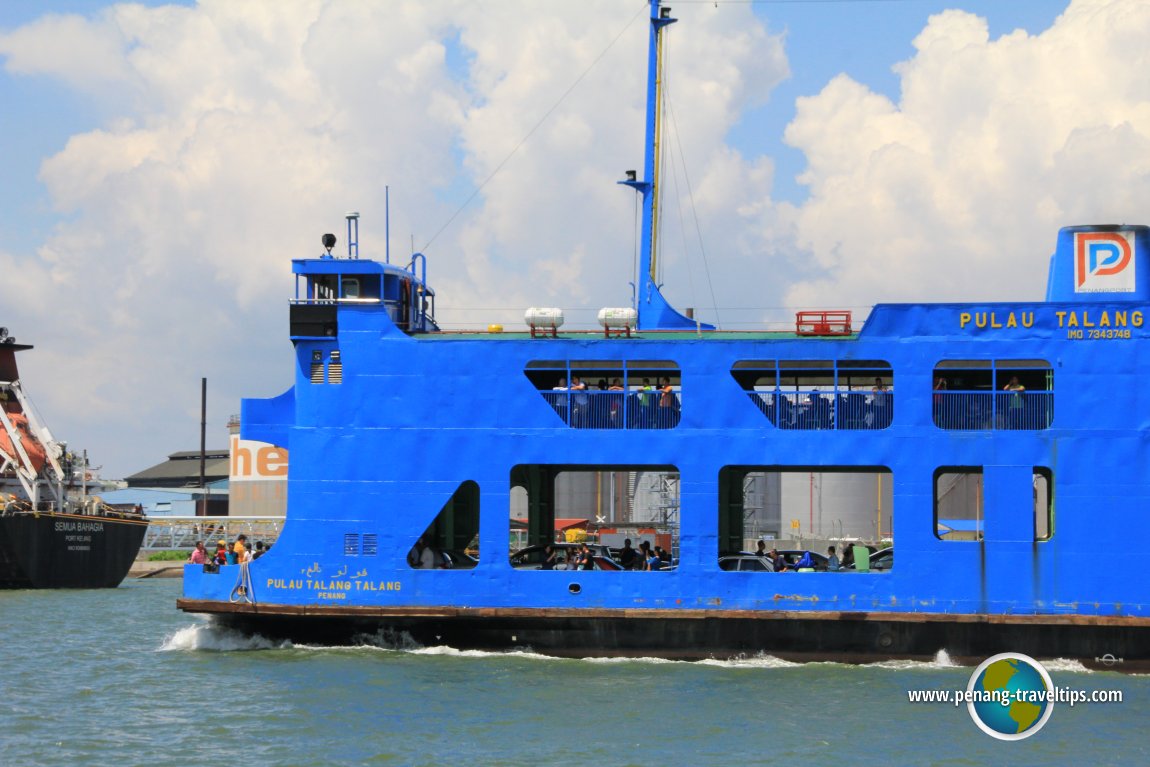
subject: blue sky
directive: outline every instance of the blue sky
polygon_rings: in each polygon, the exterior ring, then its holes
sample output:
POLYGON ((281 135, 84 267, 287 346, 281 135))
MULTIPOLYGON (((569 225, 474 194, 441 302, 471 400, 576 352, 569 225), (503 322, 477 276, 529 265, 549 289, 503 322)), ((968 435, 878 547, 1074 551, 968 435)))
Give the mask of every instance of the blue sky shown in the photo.
MULTIPOLYGON (((645 49, 641 2, 492 0, 359 3, 316 0, 117 5, 89 0, 0 2, 0 271, 11 278, 0 321, 36 349, 20 359, 26 385, 53 429, 104 462, 106 476, 124 476, 198 444, 200 377, 209 377, 209 442, 224 445, 224 424, 243 396, 273 396, 288 387, 292 369, 283 308, 292 291, 289 258, 316 253, 323 231, 340 231, 345 210, 362 211, 361 253, 382 254, 383 186, 390 186, 393 261, 452 222, 427 250, 442 322, 452 327, 520 326, 526 306, 563 306, 574 324, 591 324, 598 307, 627 305, 633 243, 633 204, 615 183, 625 168, 640 167, 645 49), (521 148, 514 147, 602 51, 608 53, 521 148), (499 166, 501 170, 461 213, 457 206, 499 166)), ((701 236, 667 232, 663 259, 668 299, 728 328, 785 326, 798 308, 850 308, 861 318, 876 301, 1034 299, 1043 296, 1046 261, 1059 225, 1148 220, 1150 140, 1150 4, 1116 0, 907 0, 735 3, 670 2, 679 23, 670 29, 668 81, 674 102, 677 208, 699 219, 701 236)))

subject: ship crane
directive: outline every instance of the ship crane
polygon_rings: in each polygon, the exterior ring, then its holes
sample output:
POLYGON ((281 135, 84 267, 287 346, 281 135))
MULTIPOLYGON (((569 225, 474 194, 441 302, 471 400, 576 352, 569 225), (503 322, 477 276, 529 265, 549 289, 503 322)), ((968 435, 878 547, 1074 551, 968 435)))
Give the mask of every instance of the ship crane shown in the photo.
POLYGON ((64 445, 53 439, 51 433, 38 419, 19 381, 0 382, 0 390, 9 402, 14 400, 18 407, 0 407, 0 426, 6 439, 0 442, 0 474, 12 472, 20 483, 32 508, 39 509, 42 501, 50 501, 53 508, 64 510, 66 503, 65 483, 66 474, 60 462, 65 450, 64 445), (38 457, 41 450, 45 453, 41 461, 34 460, 33 453, 38 457), (48 498, 41 497, 44 490, 48 492, 48 498))

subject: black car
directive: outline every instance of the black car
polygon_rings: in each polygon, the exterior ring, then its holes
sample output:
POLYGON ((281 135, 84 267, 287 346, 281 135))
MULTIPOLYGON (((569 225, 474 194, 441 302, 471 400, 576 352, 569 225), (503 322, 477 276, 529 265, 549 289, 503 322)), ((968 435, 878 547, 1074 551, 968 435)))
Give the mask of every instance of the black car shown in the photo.
MULTIPOLYGON (((559 570, 575 569, 574 561, 576 556, 584 544, 580 543, 554 543, 529 546, 511 554, 510 561, 513 568, 533 570, 543 569, 542 565, 547 557, 546 549, 549 545, 557 555, 554 569, 559 570)), ((587 546, 593 556, 598 560, 605 560, 616 567, 604 566, 595 569, 624 569, 614 559, 606 545, 588 542, 587 546)))

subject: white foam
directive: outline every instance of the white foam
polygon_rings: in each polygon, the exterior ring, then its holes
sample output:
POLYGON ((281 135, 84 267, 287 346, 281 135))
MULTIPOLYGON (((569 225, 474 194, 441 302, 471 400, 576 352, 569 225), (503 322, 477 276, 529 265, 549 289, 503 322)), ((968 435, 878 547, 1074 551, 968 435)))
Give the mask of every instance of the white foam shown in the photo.
POLYGON ((945 649, 938 651, 933 659, 929 661, 907 660, 890 660, 867 665, 868 668, 880 668, 896 670, 961 668, 960 664, 955 663, 945 649))
POLYGON ((1047 671, 1073 673, 1093 674, 1095 672, 1085 666, 1079 661, 1071 659, 1057 658, 1058 659, 1041 660, 1040 663, 1047 671))
POLYGON ((247 635, 232 629, 221 627, 211 623, 201 623, 180 629, 166 638, 159 651, 207 651, 228 652, 291 648, 292 644, 286 641, 278 642, 267 639, 259 635, 247 635))

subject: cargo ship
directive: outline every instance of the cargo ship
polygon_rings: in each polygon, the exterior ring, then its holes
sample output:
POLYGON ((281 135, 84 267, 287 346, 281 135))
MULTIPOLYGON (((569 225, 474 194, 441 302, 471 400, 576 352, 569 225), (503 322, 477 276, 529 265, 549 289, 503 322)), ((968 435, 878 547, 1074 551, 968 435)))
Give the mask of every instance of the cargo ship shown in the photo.
POLYGON ((84 455, 69 451, 66 444, 56 440, 37 414, 20 379, 15 353, 32 349, 31 345, 18 343, 6 328, 0 328, 0 589, 75 588, 111 588, 120 585, 141 547, 148 521, 137 509, 118 509, 105 505, 95 493, 99 488, 84 455))
POLYGON ((296 287, 289 314, 295 380, 280 397, 242 401, 241 436, 285 448, 290 455, 286 526, 273 552, 247 565, 186 569, 178 608, 265 635, 339 644, 370 634, 460 648, 526 648, 557 655, 728 657, 766 653, 786 658, 858 661, 948 655, 977 662, 1003 651, 1134 670, 1150 668, 1150 589, 1125 545, 1150 507, 1150 423, 1143 389, 1149 368, 1150 227, 1134 225, 1068 226, 1057 232, 1044 301, 876 305, 858 328, 847 311, 799 312, 791 329, 734 332, 713 327, 671 307, 656 281, 660 59, 670 10, 651 0, 644 170, 619 181, 639 196, 643 209, 639 275, 631 307, 604 308, 599 331, 566 330, 558 308, 528 309, 523 331, 453 332, 439 326, 425 258, 417 252, 406 267, 359 256, 359 216, 347 216, 348 256, 332 255, 336 237, 324 235, 325 253, 292 261, 296 287), (523 543, 541 548, 555 539, 559 478, 579 472, 612 477, 660 476, 674 486, 672 566, 643 572, 592 563, 591 569, 566 570, 532 561, 512 547, 508 521, 521 508, 523 543), (874 492, 856 501, 877 511, 869 539, 839 535, 833 560, 849 550, 850 566, 822 567, 810 556, 778 572, 748 549, 748 477, 866 477, 874 492), (422 551, 454 552, 477 546, 478 560, 454 567, 422 551), (868 542, 891 547, 871 569, 868 542))

